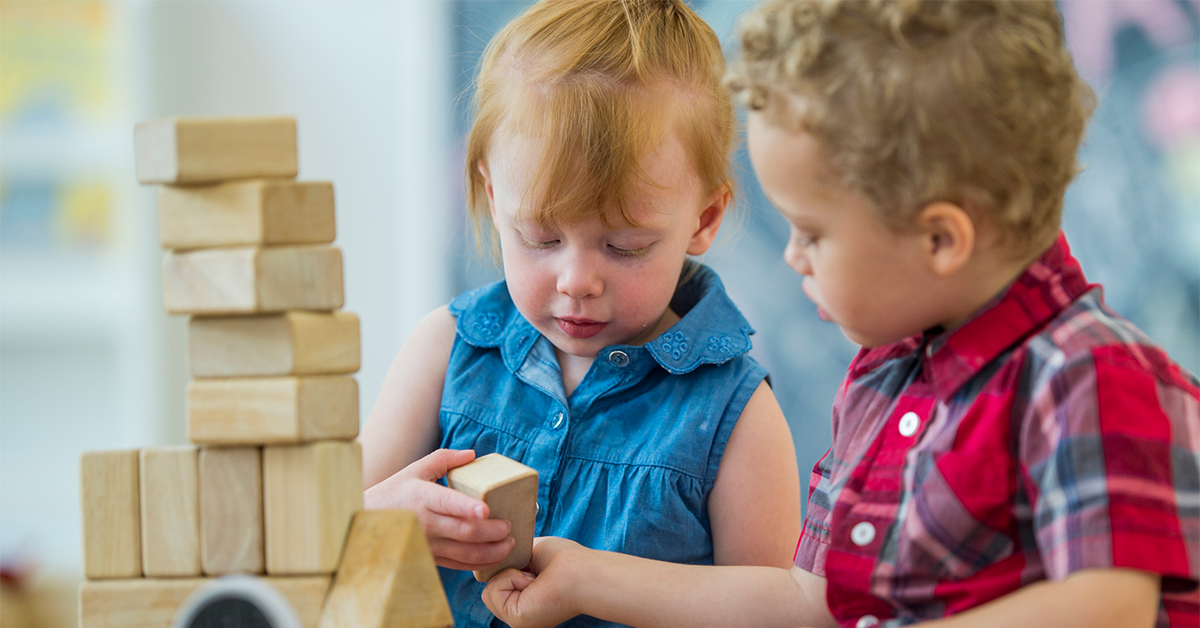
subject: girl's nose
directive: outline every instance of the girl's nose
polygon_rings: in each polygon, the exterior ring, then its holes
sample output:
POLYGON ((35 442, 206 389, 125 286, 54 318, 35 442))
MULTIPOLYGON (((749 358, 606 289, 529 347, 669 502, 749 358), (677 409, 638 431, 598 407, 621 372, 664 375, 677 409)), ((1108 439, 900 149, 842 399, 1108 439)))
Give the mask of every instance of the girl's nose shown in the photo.
POLYGON ((557 282, 557 288, 559 292, 570 297, 578 299, 599 296, 603 290, 603 284, 598 267, 598 261, 587 259, 587 256, 575 254, 571 256, 560 269, 557 282))

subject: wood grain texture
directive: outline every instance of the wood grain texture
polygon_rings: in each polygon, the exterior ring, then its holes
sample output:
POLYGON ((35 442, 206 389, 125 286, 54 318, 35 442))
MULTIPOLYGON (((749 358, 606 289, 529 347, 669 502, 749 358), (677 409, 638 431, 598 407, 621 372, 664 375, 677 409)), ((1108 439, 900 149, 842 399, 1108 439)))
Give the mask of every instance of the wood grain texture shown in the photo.
POLYGON ((235 573, 257 574, 264 572, 264 546, 263 537, 261 448, 256 447, 203 447, 199 453, 201 564, 203 573, 207 575, 221 575, 235 573))
POLYGON ((320 574, 333 572, 337 565, 352 515, 363 507, 362 494, 363 489, 361 451, 358 443, 353 441, 321 441, 302 445, 270 445, 263 449, 264 508, 267 571, 271 574, 320 574))
POLYGON ((201 574, 200 557, 198 474, 198 452, 194 446, 141 449, 139 462, 143 572, 147 577, 170 576, 197 576, 201 574))
POLYGON ((215 445, 247 445, 277 443, 296 443, 327 439, 351 439, 358 435, 359 423, 358 387, 355 379, 343 376, 309 376, 301 377, 227 379, 200 379, 189 381, 186 394, 186 411, 189 438, 193 443, 215 445))
POLYGON ((333 242, 336 234, 333 183, 316 181, 297 181, 282 179, 256 179, 195 186, 161 186, 158 191, 159 236, 161 247, 169 249, 188 249, 248 245, 318 244, 333 242))
POLYGON ((287 310, 307 310, 328 311, 340 308, 344 302, 342 257, 339 249, 321 244, 271 247, 241 247, 187 251, 168 251, 164 256, 162 269, 164 304, 168 314, 246 314, 280 312, 287 310))
POLYGON ((80 482, 83 546, 83 568, 86 578, 139 578, 142 574, 139 474, 138 450, 86 452, 80 458, 80 482))
POLYGON ((188 326, 188 361, 191 374, 195 377, 246 377, 353 373, 359 369, 361 360, 360 322, 358 316, 350 312, 324 313, 293 311, 278 315, 222 317, 191 317, 188 326))
MULTIPOLYGON (((169 628, 172 618, 186 598, 211 579, 195 578, 113 580, 85 582, 80 586, 78 598, 80 628, 169 628)), ((330 576, 309 576, 305 577, 269 577, 262 580, 278 591, 292 606, 303 628, 317 628, 322 605, 330 584, 330 576)))
POLYGON ((528 564, 531 557, 537 509, 538 475, 534 469, 499 454, 494 453, 480 457, 468 464, 450 471, 447 476, 447 483, 451 488, 488 503, 490 518, 508 519, 512 527, 511 535, 516 541, 514 548, 506 558, 494 567, 473 572, 479 582, 485 582, 502 570, 511 567, 522 569, 528 564))
POLYGON ((140 122, 134 128, 135 160, 138 180, 143 183, 196 183, 256 177, 295 177, 298 171, 298 158, 295 119, 288 117, 257 117, 223 118, 175 117, 140 122))
POLYGON ((419 522, 413 512, 401 510, 382 510, 378 511, 360 511, 355 514, 333 584, 321 616, 319 628, 386 628, 394 626, 413 628, 448 628, 453 626, 453 620, 434 560, 419 522))

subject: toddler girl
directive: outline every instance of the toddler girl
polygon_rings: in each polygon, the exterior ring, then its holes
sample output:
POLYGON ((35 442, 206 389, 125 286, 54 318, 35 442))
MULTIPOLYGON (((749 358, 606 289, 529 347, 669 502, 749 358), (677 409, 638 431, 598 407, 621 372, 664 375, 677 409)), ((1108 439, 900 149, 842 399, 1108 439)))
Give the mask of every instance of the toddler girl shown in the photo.
MULTIPOLYGON (((483 588, 468 571, 499 562, 513 546, 506 521, 487 521, 486 505, 434 483, 449 469, 496 451, 536 469, 540 478, 536 534, 566 537, 588 547, 679 563, 789 566, 799 529, 799 484, 790 433, 759 365, 747 355, 752 331, 711 270, 688 260, 711 246, 731 198, 730 154, 735 128, 731 99, 720 83, 725 67, 716 34, 680 0, 544 0, 506 26, 488 46, 478 79, 475 120, 467 146, 468 202, 479 229, 499 244, 505 280, 459 296, 424 319, 401 349, 361 436, 368 508, 412 508, 423 522, 459 627, 492 625, 494 618, 479 598, 483 588)), ((583 616, 575 625, 599 624, 583 616)))

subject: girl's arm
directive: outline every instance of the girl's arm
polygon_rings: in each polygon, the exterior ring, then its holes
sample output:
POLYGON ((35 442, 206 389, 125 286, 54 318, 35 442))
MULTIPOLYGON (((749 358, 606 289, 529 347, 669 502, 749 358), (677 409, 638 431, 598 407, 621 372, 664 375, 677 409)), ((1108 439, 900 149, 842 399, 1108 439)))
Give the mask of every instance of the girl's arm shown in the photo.
POLYGON ((439 414, 444 380, 456 331, 456 319, 445 306, 432 312, 419 322, 402 347, 387 374, 377 401, 358 438, 362 449, 364 481, 364 506, 369 509, 403 508, 416 512, 438 565, 459 569, 480 569, 502 560, 515 543, 509 537, 509 524, 503 520, 489 520, 487 504, 436 483, 448 470, 470 462, 475 457, 472 451, 435 450, 440 442, 439 414))
POLYGON ((795 628, 799 626, 837 627, 825 604, 825 579, 797 568, 785 569, 772 567, 683 565, 588 549, 565 539, 547 538, 536 540, 531 568, 536 576, 510 568, 493 578, 483 592, 483 601, 495 615, 515 628, 537 628, 553 626, 582 613, 605 620, 646 628, 704 627, 722 628, 763 627, 795 628))
POLYGON ((790 429, 769 385, 763 381, 745 407, 729 439, 709 501, 708 510, 712 528, 715 565, 752 565, 790 568, 801 527, 799 476, 790 429))
POLYGON ((1048 628, 1153 628, 1159 607, 1160 595, 1160 577, 1156 574, 1137 570, 1112 568, 1080 570, 1058 582, 1042 581, 1026 586, 995 600, 949 618, 920 624, 929 628, 984 628, 1018 626, 1036 626, 1048 628))

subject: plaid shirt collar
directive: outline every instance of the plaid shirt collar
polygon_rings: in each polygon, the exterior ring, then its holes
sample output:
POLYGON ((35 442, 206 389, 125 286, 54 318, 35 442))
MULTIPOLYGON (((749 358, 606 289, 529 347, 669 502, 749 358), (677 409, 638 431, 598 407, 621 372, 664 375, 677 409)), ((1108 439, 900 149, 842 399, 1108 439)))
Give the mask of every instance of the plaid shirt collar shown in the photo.
POLYGON ((862 350, 854 361, 849 376, 855 379, 888 361, 922 350, 925 354, 924 377, 940 400, 947 401, 982 368, 1002 353, 1035 332, 1084 293, 1097 286, 1088 284, 1077 260, 1072 256, 1064 234, 1060 232, 1056 242, 1038 260, 1034 262, 1008 287, 956 328, 948 331, 937 327, 890 344, 862 350))

